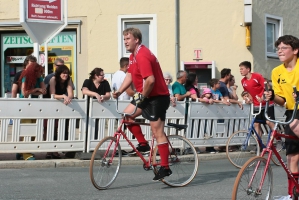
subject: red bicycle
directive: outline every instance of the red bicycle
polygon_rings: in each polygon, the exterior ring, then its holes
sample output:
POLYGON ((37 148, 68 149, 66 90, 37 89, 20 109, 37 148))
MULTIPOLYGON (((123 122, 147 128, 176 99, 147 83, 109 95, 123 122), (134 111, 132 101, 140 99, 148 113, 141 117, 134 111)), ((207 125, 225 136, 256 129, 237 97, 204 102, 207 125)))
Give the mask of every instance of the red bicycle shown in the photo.
MULTIPOLYGON (((90 179, 95 188, 100 190, 107 189, 115 180, 120 170, 122 158, 120 139, 122 137, 126 140, 143 162, 143 169, 147 171, 152 170, 156 174, 160 165, 160 158, 157 146, 153 146, 156 138, 152 137, 151 142, 151 148, 148 160, 145 159, 143 155, 139 152, 128 138, 123 130, 123 125, 137 124, 149 126, 149 123, 133 122, 126 121, 126 116, 132 115, 136 112, 137 106, 132 114, 118 112, 118 102, 116 99, 116 109, 118 113, 123 115, 120 125, 112 137, 106 137, 100 141, 95 148, 90 161, 90 179)), ((196 150, 190 141, 184 137, 179 135, 168 135, 167 138, 169 145, 169 165, 172 171, 172 175, 161 180, 164 183, 170 186, 177 187, 181 187, 188 184, 193 180, 197 173, 199 162, 196 150)), ((168 123, 166 127, 174 128, 178 130, 186 129, 188 125, 184 125, 168 123)))
MULTIPOLYGON (((275 123, 275 127, 271 134, 272 134, 270 140, 267 145, 268 146, 262 150, 261 156, 256 156, 248 160, 243 166, 239 172, 235 181, 232 193, 232 200, 240 199, 241 200, 250 199, 269 200, 272 198, 273 182, 273 175, 272 170, 270 165, 270 161, 274 152, 274 154, 289 177, 294 184, 293 192, 294 196, 299 197, 299 185, 289 170, 279 154, 273 144, 274 139, 287 138, 295 140, 299 140, 299 138, 295 136, 280 134, 277 130, 279 124, 286 125, 290 124, 294 119, 297 111, 298 105, 298 98, 296 101, 291 119, 287 122, 283 122, 269 119, 267 112, 268 106, 268 102, 266 103, 265 114, 266 119, 274 123, 275 123)), ((294 88, 294 92, 296 93, 296 88, 294 88)))

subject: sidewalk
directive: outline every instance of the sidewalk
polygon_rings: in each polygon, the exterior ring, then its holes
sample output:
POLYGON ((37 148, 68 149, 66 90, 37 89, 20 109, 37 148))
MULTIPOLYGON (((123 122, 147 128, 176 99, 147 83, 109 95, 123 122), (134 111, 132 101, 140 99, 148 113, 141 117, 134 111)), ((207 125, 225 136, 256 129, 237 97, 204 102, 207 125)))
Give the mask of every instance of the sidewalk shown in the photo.
MULTIPOLYGON (((15 168, 13 169, 30 168, 47 168, 70 167, 89 167, 91 153, 77 153, 75 159, 70 159, 63 156, 62 159, 45 159, 46 153, 45 152, 41 153, 34 153, 36 160, 30 161, 16 160, 16 154, 12 153, 0 154, 0 169, 10 169, 15 168)), ((213 154, 209 153, 205 153, 201 148, 201 152, 198 156, 200 162, 206 160, 223 159, 227 158, 225 152, 221 152, 213 154)), ((142 162, 140 158, 136 156, 131 157, 127 157, 123 156, 122 159, 122 165, 142 165, 142 162)))

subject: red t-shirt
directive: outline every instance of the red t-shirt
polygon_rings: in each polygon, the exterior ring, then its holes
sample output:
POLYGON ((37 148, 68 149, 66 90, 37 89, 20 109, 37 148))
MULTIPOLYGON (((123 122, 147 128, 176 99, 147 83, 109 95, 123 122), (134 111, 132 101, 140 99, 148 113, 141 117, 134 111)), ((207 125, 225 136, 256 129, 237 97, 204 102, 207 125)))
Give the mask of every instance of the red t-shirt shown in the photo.
POLYGON ((149 76, 153 75, 155 79, 154 87, 153 88, 149 95, 149 97, 158 96, 163 96, 161 95, 169 96, 169 92, 166 84, 165 83, 161 68, 157 59, 154 55, 148 48, 143 45, 140 45, 137 50, 136 53, 135 58, 132 52, 131 56, 130 54, 128 72, 131 73, 133 83, 137 91, 141 93, 143 90, 144 79, 148 77, 149 76))
MULTIPOLYGON (((263 96, 264 90, 264 83, 265 81, 262 75, 257 73, 252 73, 252 75, 250 79, 248 80, 245 76, 241 81, 242 85, 245 91, 246 91, 252 96, 253 100, 254 106, 259 106, 260 104, 256 97, 256 96, 261 97, 263 96)), ((264 100, 262 103, 262 106, 265 106, 266 102, 264 100)), ((273 102, 270 102, 270 104, 273 104, 273 102)))

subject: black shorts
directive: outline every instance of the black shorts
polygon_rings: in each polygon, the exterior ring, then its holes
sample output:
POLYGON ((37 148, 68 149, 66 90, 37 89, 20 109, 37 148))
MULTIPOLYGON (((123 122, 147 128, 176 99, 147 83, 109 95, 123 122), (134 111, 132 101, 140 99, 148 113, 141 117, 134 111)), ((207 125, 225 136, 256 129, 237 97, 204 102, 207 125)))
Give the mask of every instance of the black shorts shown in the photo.
MULTIPOLYGON (((291 154, 295 154, 299 153, 299 140, 294 140, 286 138, 285 142, 286 148, 286 155, 291 154)), ((291 130, 289 125, 287 125, 283 128, 285 129, 285 134, 289 135, 296 136, 292 130, 291 130)), ((285 114, 286 116, 286 121, 290 120, 292 116, 293 110, 286 110, 285 114)), ((299 119, 299 112, 297 111, 295 118, 295 119, 299 119)))
MULTIPOLYGON (((142 116, 146 119, 150 120, 151 121, 157 121, 160 117, 161 121, 165 121, 166 117, 166 111, 168 108, 170 104, 170 97, 168 96, 154 96, 156 97, 145 98, 144 101, 143 101, 136 106, 141 109, 142 109, 142 116)), ((136 105, 135 100, 133 100, 132 99, 131 104, 136 105)))
MULTIPOLYGON (((255 121, 256 122, 260 123, 264 123, 264 124, 266 123, 266 119, 264 113, 265 113, 265 109, 262 109, 260 114, 256 116, 255 121)), ((269 118, 274 120, 275 119, 274 106, 270 106, 268 109, 267 113, 269 117, 269 118)))

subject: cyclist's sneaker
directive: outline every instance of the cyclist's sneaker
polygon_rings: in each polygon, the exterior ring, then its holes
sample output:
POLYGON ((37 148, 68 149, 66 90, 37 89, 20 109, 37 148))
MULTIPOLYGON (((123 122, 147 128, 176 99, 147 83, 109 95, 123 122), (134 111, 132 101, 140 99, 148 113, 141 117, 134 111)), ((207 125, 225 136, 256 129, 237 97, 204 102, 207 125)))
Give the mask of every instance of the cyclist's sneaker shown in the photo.
MULTIPOLYGON (((143 145, 143 146, 139 144, 138 145, 136 148, 140 153, 145 154, 149 153, 150 152, 150 148, 149 144, 143 145)), ((136 153, 133 149, 132 151, 128 152, 128 154, 133 155, 137 154, 136 153)))
POLYGON ((161 166, 158 172, 153 179, 153 181, 158 181, 162 179, 166 176, 170 176, 172 174, 172 170, 171 172, 170 168, 166 168, 162 166, 161 166))
POLYGON ((277 196, 273 197, 273 200, 292 200, 291 196, 289 195, 287 196, 277 196))
POLYGON ((216 152, 215 148, 213 147, 206 147, 206 151, 212 154, 215 154, 216 152))
MULTIPOLYGON (((123 157, 128 156, 128 152, 127 152, 123 150, 121 150, 122 156, 125 156, 123 157)), ((116 156, 118 156, 118 149, 116 152, 116 156)))

